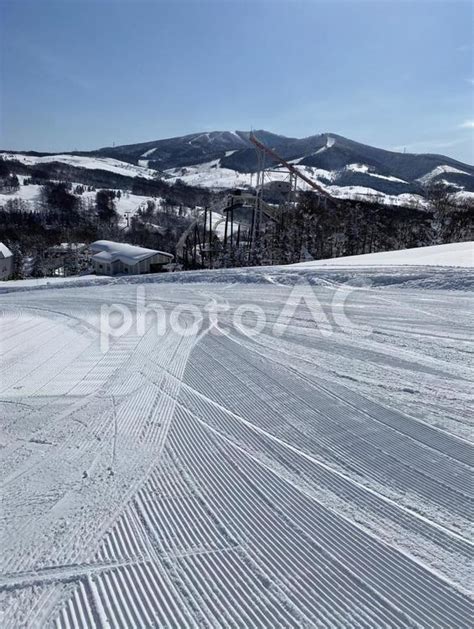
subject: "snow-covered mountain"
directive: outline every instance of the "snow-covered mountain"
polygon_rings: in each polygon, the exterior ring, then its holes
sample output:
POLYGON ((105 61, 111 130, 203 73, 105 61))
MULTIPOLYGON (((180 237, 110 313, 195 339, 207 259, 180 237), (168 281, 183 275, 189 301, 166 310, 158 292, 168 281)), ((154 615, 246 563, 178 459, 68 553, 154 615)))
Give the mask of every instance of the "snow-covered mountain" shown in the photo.
MULTIPOLYGON (((422 205, 426 189, 430 184, 443 183, 452 192, 461 197, 474 195, 474 167, 442 155, 401 153, 377 148, 348 139, 333 133, 325 133, 300 139, 287 137, 261 130, 253 132, 259 139, 285 159, 291 162, 336 197, 351 198, 358 197, 375 199, 386 203, 403 205, 415 202, 422 205)), ((30 163, 60 162, 71 166, 108 171, 134 177, 154 178, 158 176, 174 184, 178 179, 190 185, 214 189, 251 186, 255 184, 257 165, 257 153, 249 138, 250 132, 215 131, 195 134, 143 143, 103 148, 94 151, 70 154, 2 153, 3 157, 30 163)), ((268 178, 279 181, 288 178, 286 169, 267 159, 267 165, 274 167, 268 178)))
MULTIPOLYGON (((474 192, 474 167, 442 155, 401 153, 377 148, 351 140, 333 133, 325 133, 300 139, 287 137, 262 130, 253 132, 257 137, 287 160, 293 162, 322 184, 347 188, 365 188, 390 195, 417 194, 429 183, 440 182, 449 185, 453 191, 463 191, 474 192)), ((249 175, 257 171, 257 155, 254 147, 249 140, 249 132, 208 132, 145 143, 100 149, 95 155, 128 161, 145 167, 163 171, 190 183, 219 188, 251 182, 249 175)))

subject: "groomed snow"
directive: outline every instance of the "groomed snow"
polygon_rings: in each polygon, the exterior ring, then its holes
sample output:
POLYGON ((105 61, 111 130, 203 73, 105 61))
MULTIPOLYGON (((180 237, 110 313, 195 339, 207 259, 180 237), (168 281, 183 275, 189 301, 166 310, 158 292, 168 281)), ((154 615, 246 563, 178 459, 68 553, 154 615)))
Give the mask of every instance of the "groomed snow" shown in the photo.
POLYGON ((84 282, 94 282, 107 281, 107 278, 99 278, 93 274, 88 274, 88 275, 65 277, 52 277, 32 278, 28 278, 20 280, 6 280, 0 282, 0 293, 16 289, 33 288, 43 286, 47 287, 60 286, 73 283, 84 282))
POLYGON ((110 278, 108 283, 43 288, 0 295, 0 382, 2 502, 1 596, 3 629, 43 627, 86 629, 258 627, 262 629, 374 627, 470 629, 472 625, 472 542, 469 534, 474 500, 472 478, 471 372, 466 357, 473 353, 472 298, 464 285, 472 271, 458 268, 385 266, 382 271, 354 266, 347 272, 337 268, 271 267, 110 278), (145 297, 150 317, 126 318, 140 296, 145 297), (345 285, 346 278, 379 279, 385 288, 345 285), (104 319, 112 310, 120 319, 106 322, 115 332, 103 347, 104 319), (254 329, 256 312, 265 318, 258 334, 244 332, 254 329), (164 335, 154 315, 161 311, 168 323, 164 335), (205 318, 212 305, 218 306, 218 321, 205 318), (194 326, 196 310, 204 314, 202 326, 194 326))
POLYGON ((301 263, 291 266, 310 268, 323 266, 336 267, 340 266, 347 267, 357 266, 366 267, 409 266, 448 266, 474 268, 474 241, 455 243, 383 252, 313 261, 301 263))
MULTIPOLYGON (((294 284, 302 279, 316 283, 325 278, 337 277, 339 281, 347 281, 362 277, 370 277, 371 282, 378 286, 390 285, 392 280, 385 275, 393 265, 400 282, 419 287, 459 288, 464 289, 473 285, 474 276, 468 269, 473 267, 474 241, 409 249, 312 261, 282 266, 252 267, 236 269, 227 269, 153 274, 144 276, 110 277, 86 275, 63 278, 45 278, 18 280, 9 280, 0 282, 0 293, 31 289, 52 287, 59 288, 67 284, 73 283, 82 286, 93 286, 106 283, 140 282, 147 283, 226 283, 230 285, 238 283, 265 284, 294 284), (455 269, 466 269, 465 273, 456 274, 455 269), (439 273, 430 276, 430 271, 440 269, 439 273), (402 267, 407 267, 406 271, 401 272, 402 267)), ((224 224, 220 215, 213 212, 213 225, 222 239, 224 232, 224 224)))

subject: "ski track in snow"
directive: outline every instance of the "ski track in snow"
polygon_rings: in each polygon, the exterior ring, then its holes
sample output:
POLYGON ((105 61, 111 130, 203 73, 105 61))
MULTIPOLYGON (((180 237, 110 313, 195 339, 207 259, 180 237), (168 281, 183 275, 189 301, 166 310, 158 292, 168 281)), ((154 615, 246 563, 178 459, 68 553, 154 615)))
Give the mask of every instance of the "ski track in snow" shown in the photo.
MULTIPOLYGON (((169 313, 176 303, 203 305, 226 298, 232 309, 247 303, 260 305, 270 323, 257 338, 249 338, 230 326, 230 314, 222 313, 220 323, 229 333, 180 336, 171 331, 160 337, 152 320, 142 336, 134 330, 111 343, 107 353, 100 352, 98 328, 101 304, 135 304, 136 280, 108 284, 25 291, 0 295, 0 406, 4 419, 0 435, 2 575, 0 579, 1 628, 34 627, 42 628, 341 627, 470 627, 473 601, 469 593, 474 546, 469 531, 473 508, 471 428, 468 422, 469 362, 473 349, 470 293, 432 287, 427 267, 422 285, 396 286, 400 269, 385 270, 388 285, 382 290, 359 291, 347 304, 348 317, 373 329, 368 337, 336 330, 330 338, 321 335, 303 304, 280 338, 270 332, 291 289, 281 278, 296 271, 279 269, 279 283, 245 283, 234 270, 226 283, 146 283, 147 299, 158 303, 169 313)), ((322 306, 329 307, 340 276, 335 270, 333 279, 313 287, 322 306)))

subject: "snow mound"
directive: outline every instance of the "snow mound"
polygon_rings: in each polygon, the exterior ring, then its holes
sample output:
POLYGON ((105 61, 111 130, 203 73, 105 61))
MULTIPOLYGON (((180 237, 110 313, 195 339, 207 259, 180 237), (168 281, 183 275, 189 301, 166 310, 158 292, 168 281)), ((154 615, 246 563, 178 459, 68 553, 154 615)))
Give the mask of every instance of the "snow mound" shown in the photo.
POLYGON ((62 286, 68 284, 77 284, 92 285, 95 283, 106 283, 109 277, 105 276, 100 278, 92 274, 87 275, 82 275, 66 277, 51 277, 31 278, 16 280, 5 280, 0 283, 0 293, 21 289, 28 289, 40 287, 53 288, 56 286, 62 286))
POLYGON ((384 252, 320 260, 295 264, 294 266, 308 268, 327 266, 333 267, 368 266, 450 266, 470 268, 474 267, 474 241, 462 242, 384 252))

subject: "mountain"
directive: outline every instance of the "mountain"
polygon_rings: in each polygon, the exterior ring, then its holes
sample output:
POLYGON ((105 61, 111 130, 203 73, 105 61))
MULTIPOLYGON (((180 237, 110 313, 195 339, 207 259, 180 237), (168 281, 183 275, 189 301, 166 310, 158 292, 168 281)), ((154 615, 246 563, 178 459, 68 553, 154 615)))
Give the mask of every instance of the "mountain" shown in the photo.
POLYGON ((137 164, 141 161, 146 161, 150 167, 160 170, 197 164, 224 157, 228 151, 245 150, 252 146, 245 134, 224 131, 226 132, 219 132, 197 133, 189 135, 143 143, 103 148, 91 153, 101 157, 109 157, 137 164))
MULTIPOLYGON (((363 144, 333 133, 325 133, 303 138, 294 138, 259 130, 252 133, 286 160, 290 161, 334 196, 349 198, 365 198, 398 205, 422 204, 426 189, 433 184, 440 183, 461 199, 474 194, 474 167, 443 155, 431 154, 415 154, 390 151, 363 144)), ((255 183, 258 166, 257 151, 249 139, 250 131, 213 131, 141 143, 102 148, 94 151, 56 155, 35 153, 19 154, 3 153, 3 157, 44 165, 52 162, 92 169, 120 172, 132 177, 161 178, 172 184, 179 180, 189 185, 219 190, 237 187, 250 187, 255 183)), ((265 164, 273 170, 266 175, 266 179, 280 181, 287 178, 288 171, 267 157, 265 164)))
MULTIPOLYGON (((474 193, 474 167, 443 155, 403 153, 385 150, 354 141, 333 133, 324 133, 300 139, 282 136, 263 130, 253 132, 255 136, 285 159, 295 164, 324 185, 340 188, 364 188, 388 195, 421 194, 426 185, 438 182, 448 185, 452 192, 465 191, 474 193)), ((241 175, 255 173, 258 167, 257 153, 249 138, 250 132, 226 132, 215 131, 137 144, 103 148, 93 152, 89 155, 113 158, 160 171, 179 178, 185 182, 219 188, 231 186, 233 171, 236 186, 242 183, 241 175)), ((268 157, 265 165, 273 166, 268 157)))
MULTIPOLYGON (((58 261, 47 254, 48 250, 65 242, 86 243, 104 239, 124 241, 176 254, 187 269, 209 264, 220 266, 268 263, 286 264, 310 257, 319 259, 472 239, 474 204, 474 168, 443 156, 399 154, 363 145, 334 134, 324 134, 303 139, 289 138, 259 130, 258 137, 327 191, 334 199, 322 202, 312 195, 300 195, 289 211, 278 213, 279 221, 264 221, 259 247, 249 248, 250 211, 244 207, 226 222, 228 191, 238 187, 253 193, 256 183, 257 153, 246 132, 212 132, 132 145, 105 148, 89 152, 59 154, 0 152, 0 240, 16 253, 16 274, 55 274, 58 261), (243 237, 236 242, 223 243, 229 223, 243 237), (454 194, 429 189, 430 183, 445 182, 454 194), (209 247, 209 257, 200 252, 193 238, 209 247), (212 222, 214 234, 204 233, 204 220, 207 226, 212 222), (182 238, 191 235, 184 248, 182 238)), ((287 202, 288 169, 267 159, 263 200, 269 204, 287 202)), ((267 204, 265 213, 275 213, 267 204)), ((301 189, 309 184, 300 179, 301 189)))

